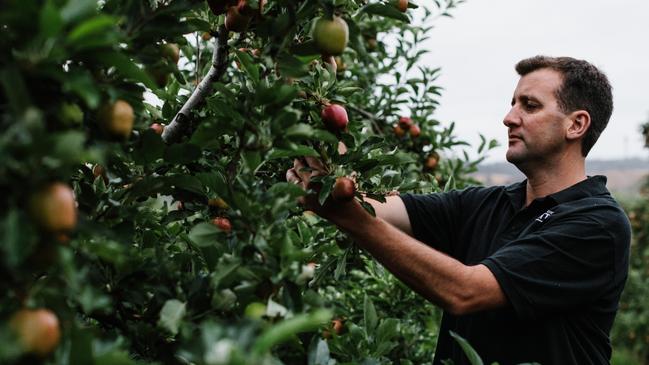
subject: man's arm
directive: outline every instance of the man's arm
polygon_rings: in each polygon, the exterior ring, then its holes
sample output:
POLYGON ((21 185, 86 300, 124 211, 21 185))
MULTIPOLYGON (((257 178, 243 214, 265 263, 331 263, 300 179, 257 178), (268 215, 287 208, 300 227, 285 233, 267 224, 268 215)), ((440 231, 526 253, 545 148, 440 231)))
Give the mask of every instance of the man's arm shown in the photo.
MULTIPOLYGON (((506 305, 507 300, 499 284, 489 269, 483 265, 467 266, 411 237, 412 230, 406 208, 399 196, 389 196, 387 202, 370 201, 376 212, 376 217, 372 216, 355 199, 347 203, 335 202, 330 199, 323 205, 319 204, 315 196, 306 196, 301 200, 305 206, 349 233, 359 246, 366 250, 398 278, 425 298, 453 314, 460 315, 498 307, 506 305)), ((300 184, 306 189, 309 183, 310 178, 321 173, 318 169, 319 160, 307 160, 310 169, 305 169, 306 165, 297 160, 294 163, 294 168, 287 171, 287 180, 300 184)))
POLYGON ((411 236, 413 235, 412 229, 407 211, 405 205, 402 200, 398 195, 390 195, 385 197, 387 201, 381 202, 368 198, 363 199, 367 202, 374 208, 376 216, 377 217, 394 226, 400 230, 411 236))
POLYGON ((359 246, 366 250, 398 278, 423 297, 453 314, 461 315, 504 306, 508 302, 494 276, 485 265, 468 266, 426 245, 378 217, 373 217, 362 208, 357 201, 345 204, 344 213, 328 218, 340 228, 349 233, 359 246))

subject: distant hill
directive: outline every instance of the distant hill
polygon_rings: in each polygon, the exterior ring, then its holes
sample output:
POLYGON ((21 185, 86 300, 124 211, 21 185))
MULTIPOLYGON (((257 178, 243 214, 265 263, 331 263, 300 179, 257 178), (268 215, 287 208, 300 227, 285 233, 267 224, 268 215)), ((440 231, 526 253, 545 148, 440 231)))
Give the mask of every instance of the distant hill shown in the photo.
MULTIPOLYGON (((607 185, 609 190, 617 196, 630 197, 637 195, 643 183, 649 176, 649 159, 632 158, 634 159, 608 160, 587 160, 586 169, 588 175, 605 175, 608 179, 607 185)), ((496 185, 506 185, 514 182, 523 180, 525 177, 512 165, 506 162, 500 163, 483 164, 479 167, 479 171, 472 176, 487 186, 496 185)))

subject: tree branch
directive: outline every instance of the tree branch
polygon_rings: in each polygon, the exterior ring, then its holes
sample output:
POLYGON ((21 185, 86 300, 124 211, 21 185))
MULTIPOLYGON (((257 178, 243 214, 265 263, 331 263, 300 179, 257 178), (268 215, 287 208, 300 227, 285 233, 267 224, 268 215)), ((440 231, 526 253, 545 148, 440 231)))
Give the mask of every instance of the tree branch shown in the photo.
POLYGON ((191 126, 189 117, 192 110, 204 101, 211 91, 213 83, 219 80, 226 70, 227 66, 227 56, 228 52, 227 43, 229 33, 223 24, 219 29, 216 37, 214 37, 215 41, 211 67, 205 76, 180 110, 168 125, 164 129, 162 136, 163 141, 168 144, 177 142, 181 137, 189 132, 191 126))

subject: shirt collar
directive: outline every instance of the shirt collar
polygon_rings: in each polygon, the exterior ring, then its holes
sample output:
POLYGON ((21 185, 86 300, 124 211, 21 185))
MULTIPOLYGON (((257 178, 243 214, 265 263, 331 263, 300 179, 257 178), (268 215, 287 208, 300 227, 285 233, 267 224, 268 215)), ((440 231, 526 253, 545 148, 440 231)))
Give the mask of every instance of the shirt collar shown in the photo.
MULTIPOLYGON (((592 196, 606 194, 610 194, 606 186, 607 178, 602 175, 597 175, 595 176, 590 176, 586 179, 565 189, 547 196, 539 199, 551 198, 556 204, 559 204, 592 196)), ((522 206, 524 203, 527 183, 527 179, 510 185, 505 188, 506 195, 508 195, 515 206, 522 206)))
POLYGON ((610 193, 606 187, 607 178, 602 175, 597 175, 595 176, 590 176, 586 179, 572 186, 558 192, 548 195, 558 204, 598 195, 606 194, 610 193))

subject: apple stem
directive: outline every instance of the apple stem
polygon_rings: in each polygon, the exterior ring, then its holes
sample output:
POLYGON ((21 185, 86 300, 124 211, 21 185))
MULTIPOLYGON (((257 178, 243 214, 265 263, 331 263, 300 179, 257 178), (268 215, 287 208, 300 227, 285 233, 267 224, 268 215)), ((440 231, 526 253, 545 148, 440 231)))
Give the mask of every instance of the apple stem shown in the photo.
POLYGON ((221 25, 216 36, 214 38, 214 49, 211 67, 205 76, 179 111, 165 128, 162 135, 163 141, 168 144, 177 142, 185 134, 189 131, 191 125, 189 116, 192 110, 202 103, 210 93, 213 83, 220 79, 227 69, 227 59, 228 51, 227 42, 229 33, 225 26, 221 25))

